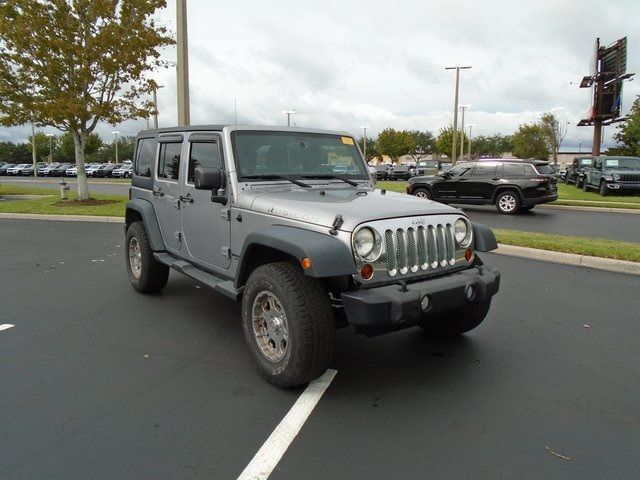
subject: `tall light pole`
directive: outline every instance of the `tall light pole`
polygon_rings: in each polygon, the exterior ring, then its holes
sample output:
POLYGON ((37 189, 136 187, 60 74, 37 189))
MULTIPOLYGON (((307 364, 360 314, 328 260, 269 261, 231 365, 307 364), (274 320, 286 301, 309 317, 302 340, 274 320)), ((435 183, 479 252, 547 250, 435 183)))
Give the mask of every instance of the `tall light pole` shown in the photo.
POLYGON ((291 126, 291 117, 296 113, 294 109, 290 109, 292 110, 287 110, 282 112, 283 114, 287 116, 287 126, 291 126))
POLYGON ((367 159, 366 155, 367 141, 367 134, 366 136, 367 129, 371 128, 368 126, 362 126, 360 127, 363 131, 363 152, 365 160, 365 163, 367 159))
POLYGON ((578 153, 581 153, 581 150, 582 142, 579 142, 579 148, 578 153))
POLYGON ((459 107, 462 111, 461 133, 460 148, 460 159, 462 160, 464 153, 464 149, 465 121, 465 110, 471 107, 470 103, 466 105, 460 105, 459 107))
POLYGON ((119 163, 118 152, 118 134, 121 132, 117 131, 114 131, 111 133, 115 135, 115 163, 117 164, 119 163))
POLYGON ((53 162, 52 161, 52 139, 54 136, 55 135, 51 133, 47 133, 46 136, 49 137, 49 163, 53 162))
POLYGON ((472 128, 477 125, 475 124, 469 124, 468 126, 469 130, 468 147, 468 153, 470 160, 471 158, 471 144, 472 128))
POLYGON ((187 25, 187 17, 186 0, 176 0, 177 4, 177 85, 178 115, 178 126, 185 126, 190 125, 189 90, 188 44, 187 25))
POLYGON ((35 125, 32 124, 32 161, 34 169, 34 177, 37 177, 37 155, 36 150, 35 129, 35 125))
POLYGON ((454 101, 454 121, 452 135, 453 135, 452 142, 452 153, 451 158, 453 167, 456 163, 457 131, 457 114, 458 108, 459 86, 459 74, 461 69, 470 69, 472 66, 463 66, 457 65, 454 67, 445 67, 445 70, 456 70, 455 92, 454 101))
POLYGON ((152 92, 153 94, 153 105, 154 109, 153 113, 154 121, 154 129, 158 129, 158 111, 157 94, 157 90, 164 87, 161 85, 156 84, 158 83, 153 82, 152 86, 153 90, 152 92))

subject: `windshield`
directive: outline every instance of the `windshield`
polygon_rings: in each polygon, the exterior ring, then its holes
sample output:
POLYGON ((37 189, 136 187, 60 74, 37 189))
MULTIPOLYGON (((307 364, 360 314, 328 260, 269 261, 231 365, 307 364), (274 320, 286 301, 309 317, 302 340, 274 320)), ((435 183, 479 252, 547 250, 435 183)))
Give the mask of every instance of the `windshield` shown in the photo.
POLYGON ((592 162, 592 159, 580 159, 579 162, 580 165, 585 166, 591 166, 592 162))
POLYGON ((437 162, 431 161, 422 161, 417 165, 420 167, 437 168, 437 162))
POLYGON ((621 157, 617 158, 613 158, 605 160, 604 164, 605 168, 611 168, 632 169, 636 169, 640 170, 640 157, 621 157))
POLYGON ((353 138, 338 135, 284 132, 235 131, 232 138, 238 177, 244 180, 253 179, 259 181, 261 176, 272 176, 303 177, 309 175, 337 175, 360 179, 369 179, 369 173, 353 138))

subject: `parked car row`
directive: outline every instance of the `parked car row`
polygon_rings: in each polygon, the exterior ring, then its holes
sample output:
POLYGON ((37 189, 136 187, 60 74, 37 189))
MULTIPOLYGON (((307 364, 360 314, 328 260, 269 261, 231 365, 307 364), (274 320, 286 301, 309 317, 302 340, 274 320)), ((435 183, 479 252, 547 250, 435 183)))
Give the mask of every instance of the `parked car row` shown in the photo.
POLYGON ((376 180, 409 180, 411 177, 425 175, 434 175, 446 171, 451 167, 451 163, 438 161, 420 161, 416 164, 382 164, 373 166, 376 172, 375 177, 376 180))
POLYGON ((423 198, 445 203, 481 205, 495 205, 499 213, 506 214, 515 214, 519 212, 531 210, 536 205, 557 200, 557 180, 554 169, 547 161, 510 159, 483 159, 482 161, 462 162, 445 172, 432 176, 419 176, 411 178, 407 186, 407 193, 423 198))
POLYGON ((571 184, 586 191, 590 189, 596 190, 603 196, 618 192, 631 193, 640 193, 640 157, 622 156, 583 156, 574 158, 572 164, 568 166, 564 183, 571 184))
MULTIPOLYGON (((85 170, 88 177, 99 178, 105 178, 109 177, 120 178, 131 178, 132 164, 128 161, 127 163, 115 164, 106 163, 102 164, 94 163, 85 166, 85 170)), ((77 169, 74 163, 53 163, 47 164, 40 161, 37 165, 38 171, 38 176, 53 177, 73 177, 77 176, 77 169)), ((0 175, 19 176, 33 176, 34 172, 33 164, 13 164, 0 162, 0 175)))

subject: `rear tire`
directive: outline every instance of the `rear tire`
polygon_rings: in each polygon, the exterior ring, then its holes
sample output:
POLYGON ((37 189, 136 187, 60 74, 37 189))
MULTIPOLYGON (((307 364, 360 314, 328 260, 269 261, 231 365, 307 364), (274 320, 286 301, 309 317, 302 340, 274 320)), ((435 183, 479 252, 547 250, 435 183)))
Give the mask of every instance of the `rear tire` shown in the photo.
POLYGON ((517 192, 512 190, 507 190, 498 194, 495 204, 497 209, 499 213, 510 215, 517 214, 521 207, 521 203, 520 198, 517 192))
POLYGON ((420 326, 427 334, 439 337, 455 337, 463 334, 477 327, 485 318, 490 308, 491 299, 482 302, 478 302, 468 306, 455 310, 443 313, 424 321, 420 326))
POLYGON ((433 199, 431 192, 428 189, 424 188, 418 188, 414 190, 413 195, 419 198, 421 198, 431 200, 433 199))
POLYGON ((293 387, 306 384, 323 374, 330 364, 335 346, 335 320, 327 292, 317 279, 306 276, 298 266, 289 262, 279 262, 260 266, 254 270, 247 281, 242 300, 242 320, 244 334, 259 372, 266 380, 280 387, 293 387))
POLYGON ((130 224, 127 230, 125 252, 127 272, 132 285, 139 293, 153 293, 161 290, 167 284, 169 273, 169 267, 159 262, 154 258, 146 230, 142 221, 138 221, 130 224))

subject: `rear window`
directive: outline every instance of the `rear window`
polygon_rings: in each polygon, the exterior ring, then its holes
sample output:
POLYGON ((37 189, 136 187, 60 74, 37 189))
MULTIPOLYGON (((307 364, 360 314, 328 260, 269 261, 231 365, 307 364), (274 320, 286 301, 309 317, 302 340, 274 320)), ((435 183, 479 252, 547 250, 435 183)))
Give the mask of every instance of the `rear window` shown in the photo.
POLYGON ((160 155, 158 163, 158 178, 175 181, 177 181, 179 177, 179 172, 182 144, 183 143, 161 143, 160 155))
POLYGON ((524 167, 522 164, 518 164, 504 163, 503 166, 503 177, 507 178, 511 177, 524 176, 524 167))
POLYGON ((551 174, 555 173, 555 171, 553 167, 549 165, 535 165, 536 170, 541 174, 551 174))
POLYGON ((138 141, 134 173, 139 176, 150 177, 152 165, 156 149, 156 140, 153 138, 145 138, 138 141))

